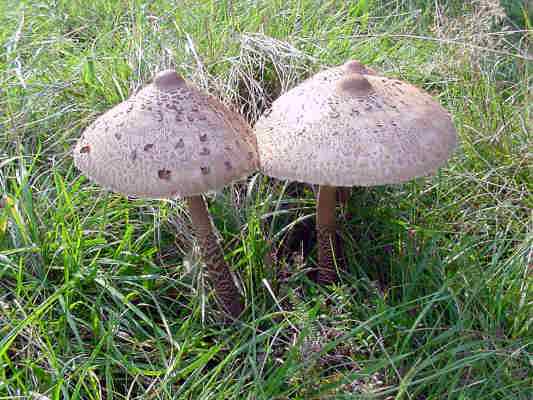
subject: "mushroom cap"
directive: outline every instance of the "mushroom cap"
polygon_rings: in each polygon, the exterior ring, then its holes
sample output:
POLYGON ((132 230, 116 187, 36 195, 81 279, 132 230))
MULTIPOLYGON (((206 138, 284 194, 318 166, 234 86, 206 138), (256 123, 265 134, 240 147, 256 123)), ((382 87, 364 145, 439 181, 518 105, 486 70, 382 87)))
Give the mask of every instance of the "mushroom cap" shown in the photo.
POLYGON ((201 92, 170 69, 158 74, 151 83, 127 100, 117 105, 99 117, 86 129, 74 148, 74 164, 90 178, 106 188, 128 195, 150 198, 170 198, 196 195, 221 188, 233 181, 245 177, 258 168, 258 158, 255 139, 250 127, 243 117, 227 108, 218 100, 201 92))
POLYGON ((457 142, 456 133, 449 113, 429 95, 414 86, 396 79, 383 77, 356 61, 351 61, 346 64, 321 71, 275 100, 271 110, 260 118, 255 127, 261 168, 264 173, 276 178, 329 186, 368 186, 397 183, 432 173, 448 159, 457 142))

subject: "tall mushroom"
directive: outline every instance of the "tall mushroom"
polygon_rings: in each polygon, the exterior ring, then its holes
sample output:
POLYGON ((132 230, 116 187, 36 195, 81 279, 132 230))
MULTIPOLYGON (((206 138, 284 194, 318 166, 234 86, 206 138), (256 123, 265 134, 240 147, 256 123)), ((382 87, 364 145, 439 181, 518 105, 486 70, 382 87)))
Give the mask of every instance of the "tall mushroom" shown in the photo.
POLYGON ((209 191, 218 190, 233 181, 247 176, 259 167, 255 139, 249 126, 241 116, 225 107, 221 102, 203 93, 169 69, 158 74, 152 82, 133 96, 106 112, 87 128, 74 148, 74 158, 76 166, 89 177, 104 187, 124 194, 147 198, 169 198, 184 197, 188 205, 201 252, 218 299, 226 312, 236 318, 243 310, 242 299, 224 260, 222 249, 216 238, 202 194, 209 191))
POLYGON ((343 65, 321 71, 275 100, 270 112, 261 117, 255 127, 261 170, 271 177, 319 185, 317 213, 318 271, 317 279, 319 283, 330 283, 336 280, 333 258, 336 246, 336 187, 368 186, 399 183, 416 177, 430 174, 445 163, 456 145, 456 132, 449 114, 430 95, 407 83, 394 79, 378 76, 376 72, 356 61, 349 61, 343 65))

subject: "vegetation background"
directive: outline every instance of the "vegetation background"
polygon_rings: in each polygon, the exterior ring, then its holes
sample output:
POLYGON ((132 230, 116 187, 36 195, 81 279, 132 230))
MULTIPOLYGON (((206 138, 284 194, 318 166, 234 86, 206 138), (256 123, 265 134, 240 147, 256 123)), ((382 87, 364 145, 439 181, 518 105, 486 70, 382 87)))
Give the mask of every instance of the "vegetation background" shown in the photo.
POLYGON ((289 1, 213 0, 198 1, 144 0, 0 0, 0 399, 532 399, 532 221, 531 136, 532 2, 516 0, 428 1, 421 0, 289 1), (74 170, 69 151, 82 130, 101 113, 129 96, 159 70, 171 66, 254 121, 277 96, 326 65, 336 65, 354 57, 388 75, 409 81, 432 93, 453 114, 462 145, 438 175, 397 186, 355 189, 341 220, 348 269, 337 287, 318 288, 306 275, 314 267, 313 228, 314 188, 270 180, 258 174, 210 197, 210 209, 225 244, 226 256, 241 280, 248 308, 240 324, 222 326, 192 240, 187 212, 181 201, 144 201, 106 192, 74 170))

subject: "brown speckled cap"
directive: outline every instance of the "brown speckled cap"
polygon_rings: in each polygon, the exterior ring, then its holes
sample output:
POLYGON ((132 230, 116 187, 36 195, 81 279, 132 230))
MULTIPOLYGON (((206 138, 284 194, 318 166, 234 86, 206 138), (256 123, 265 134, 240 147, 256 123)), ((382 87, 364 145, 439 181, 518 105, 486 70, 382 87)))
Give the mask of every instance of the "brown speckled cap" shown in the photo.
POLYGON ((367 186, 396 183, 432 173, 448 159, 456 145, 456 132, 449 113, 429 95, 414 86, 401 81, 380 76, 374 71, 356 61, 351 61, 343 65, 322 71, 281 96, 273 103, 271 111, 259 119, 255 128, 261 167, 263 173, 276 178, 329 186, 367 186))
POLYGON ((247 122, 238 114, 228 109, 218 100, 201 92, 191 84, 177 75, 175 71, 169 70, 158 74, 152 82, 135 95, 106 112, 87 128, 74 148, 74 160, 77 167, 89 177, 104 187, 124 194, 150 198, 169 198, 195 195, 220 189, 232 181, 245 177, 258 168, 258 159, 255 139, 247 122))

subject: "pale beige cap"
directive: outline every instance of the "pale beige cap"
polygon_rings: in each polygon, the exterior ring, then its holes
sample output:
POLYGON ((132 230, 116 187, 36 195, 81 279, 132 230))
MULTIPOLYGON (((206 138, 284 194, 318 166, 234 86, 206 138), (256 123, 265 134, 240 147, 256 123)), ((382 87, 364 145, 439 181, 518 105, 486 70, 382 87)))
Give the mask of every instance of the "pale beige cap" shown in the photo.
POLYGON ((328 69, 318 73, 280 97, 274 102, 270 111, 260 118, 255 127, 261 168, 265 174, 276 178, 329 186, 367 186, 397 183, 432 173, 448 159, 456 145, 456 132, 449 113, 428 94, 414 86, 395 79, 380 76, 374 71, 354 60, 341 66, 328 69))
POLYGON ((216 99, 203 93, 171 70, 160 72, 152 82, 135 95, 106 112, 87 128, 74 148, 74 160, 77 167, 86 175, 104 187, 124 194, 150 198, 170 198, 196 195, 221 188, 233 181, 245 177, 258 168, 258 160, 255 138, 247 122, 237 113, 230 110, 216 99))

